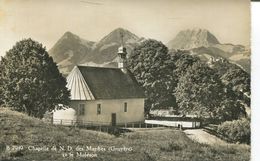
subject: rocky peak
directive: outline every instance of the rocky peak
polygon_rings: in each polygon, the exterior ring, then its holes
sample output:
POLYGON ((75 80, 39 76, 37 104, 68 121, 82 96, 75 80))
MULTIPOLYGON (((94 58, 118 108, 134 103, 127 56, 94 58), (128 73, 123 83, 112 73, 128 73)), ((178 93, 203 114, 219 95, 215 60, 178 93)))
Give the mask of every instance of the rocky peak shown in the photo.
POLYGON ((99 41, 99 44, 110 43, 112 42, 121 43, 121 34, 123 34, 123 39, 126 44, 129 41, 135 41, 139 40, 139 37, 127 30, 122 28, 118 28, 116 29, 111 32, 106 36, 99 41))
POLYGON ((190 49, 205 46, 203 47, 208 47, 214 45, 219 44, 219 42, 215 36, 207 30, 205 29, 196 28, 192 29, 189 29, 180 31, 173 40, 172 40, 167 44, 169 48, 178 49, 190 49))

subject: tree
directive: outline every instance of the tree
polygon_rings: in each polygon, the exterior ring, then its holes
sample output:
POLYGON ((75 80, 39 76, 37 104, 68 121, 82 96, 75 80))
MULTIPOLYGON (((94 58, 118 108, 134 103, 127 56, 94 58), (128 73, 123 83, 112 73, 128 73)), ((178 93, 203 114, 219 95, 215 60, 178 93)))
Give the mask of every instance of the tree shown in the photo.
POLYGON ((215 114, 214 109, 220 105, 219 104, 222 100, 223 89, 221 85, 222 85, 219 79, 217 79, 216 75, 212 69, 211 69, 205 64, 201 62, 197 62, 187 70, 186 74, 181 77, 175 92, 176 97, 181 113, 186 114, 196 114, 202 117, 213 117, 215 114))
POLYGON ((190 55, 188 51, 178 50, 176 51, 171 51, 169 52, 171 56, 169 62, 168 60, 168 65, 171 69, 172 73, 172 79, 171 83, 173 84, 175 90, 175 88, 176 88, 180 78, 181 78, 181 76, 185 74, 189 68, 190 67, 195 63, 200 61, 200 59, 198 57, 190 55))
POLYGON ((250 93, 250 75, 238 66, 235 64, 230 63, 230 62, 225 59, 223 61, 219 61, 214 63, 213 67, 216 71, 223 82, 224 83, 229 86, 232 86, 232 89, 235 91, 242 91, 250 93))
POLYGON ((250 75, 241 69, 239 68, 229 68, 231 69, 227 70, 225 74, 221 76, 221 79, 224 84, 225 84, 226 88, 233 89, 231 90, 235 93, 234 94, 235 99, 240 100, 245 103, 248 105, 246 106, 250 106, 250 75))
POLYGON ((239 100, 240 101, 248 106, 250 106, 250 75, 238 66, 235 64, 230 63, 230 62, 225 59, 222 61, 218 61, 214 63, 212 68, 216 71, 219 77, 225 86, 228 90, 231 98, 235 100, 239 100))
POLYGON ((220 106, 219 107, 214 110, 216 110, 216 114, 215 118, 216 118, 221 121, 229 121, 234 120, 245 117, 246 116, 246 112, 245 108, 239 101, 235 100, 231 97, 229 95, 225 95, 227 96, 220 102, 220 106))
POLYGON ((160 42, 153 40, 146 40, 134 49, 128 60, 129 60, 128 64, 131 71, 132 71, 140 85, 144 88, 147 98, 145 102, 145 106, 146 112, 149 112, 150 108, 157 109, 167 109, 172 106, 176 113, 178 108, 175 96, 173 92, 177 86, 181 74, 182 75, 186 72, 187 68, 200 60, 196 57, 192 56, 186 51, 168 51, 167 47, 160 42))
POLYGON ((46 49, 39 43, 29 38, 16 43, 16 45, 6 53, 6 54, 2 59, 0 64, 1 68, 0 77, 1 81, 2 81, 0 89, 3 96, 3 103, 7 106, 15 110, 20 112, 24 112, 31 116, 42 118, 46 111, 52 111, 57 104, 68 104, 69 100, 69 92, 66 87, 66 81, 59 71, 56 64, 46 51, 46 49))
POLYGON ((172 102, 174 102, 174 99, 172 95, 171 84, 170 78, 172 77, 170 71, 168 67, 168 63, 165 63, 171 58, 168 52, 168 48, 162 43, 155 40, 150 39, 143 42, 133 50, 131 54, 129 59, 128 66, 136 78, 139 84, 144 88, 145 92, 147 98, 145 102, 145 111, 148 113, 151 107, 156 108, 161 108, 170 107, 172 102))
POLYGON ((235 102, 229 94, 224 85, 219 78, 216 72, 212 69, 202 62, 195 62, 180 79, 177 87, 175 91, 175 94, 177 102, 178 103, 180 112, 184 114, 196 114, 201 117, 212 118, 220 120, 231 120, 238 119, 241 115, 245 113, 245 110, 240 103, 235 102))
POLYGON ((3 92, 3 81, 1 76, 2 74, 3 68, 4 70, 2 63, 2 61, 0 61, 0 106, 2 106, 4 102, 3 101, 4 94, 3 96, 4 93, 3 92))

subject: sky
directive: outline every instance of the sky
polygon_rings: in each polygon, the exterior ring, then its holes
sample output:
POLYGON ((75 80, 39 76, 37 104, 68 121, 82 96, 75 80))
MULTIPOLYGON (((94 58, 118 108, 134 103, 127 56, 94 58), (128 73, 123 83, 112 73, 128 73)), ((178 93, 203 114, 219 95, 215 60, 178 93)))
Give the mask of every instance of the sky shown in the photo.
POLYGON ((43 44, 49 50, 66 31, 70 31, 84 39, 92 41, 98 41, 115 29, 119 27, 127 29, 140 37, 151 38, 161 41, 165 44, 176 36, 179 31, 186 29, 198 28, 207 29, 216 36, 221 43, 229 43, 246 45, 250 45, 250 0, 0 0, 0 56, 3 56, 7 50, 11 49, 16 42, 29 37, 43 44))

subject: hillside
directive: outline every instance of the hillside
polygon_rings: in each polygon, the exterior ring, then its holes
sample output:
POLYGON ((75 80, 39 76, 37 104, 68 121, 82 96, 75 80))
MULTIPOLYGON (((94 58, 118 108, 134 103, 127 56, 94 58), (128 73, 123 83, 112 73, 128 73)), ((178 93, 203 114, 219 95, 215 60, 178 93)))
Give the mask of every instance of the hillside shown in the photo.
POLYGON ((218 58, 224 58, 235 64, 236 64, 249 74, 250 72, 250 51, 246 49, 244 48, 246 47, 239 47, 242 45, 231 45, 233 46, 231 50, 232 52, 227 51, 230 49, 224 49, 226 45, 225 44, 223 45, 219 44, 216 46, 206 47, 202 47, 194 48, 190 50, 193 55, 196 55, 200 57, 202 59, 200 60, 209 61, 209 60, 211 57, 218 58), (236 50, 237 49, 239 50, 236 50))
MULTIPOLYGON (((138 161, 166 161, 170 160, 175 161, 199 161, 203 160, 234 161, 249 161, 250 157, 250 147, 243 145, 234 145, 224 146, 199 144, 189 139, 182 131, 171 129, 162 128, 148 129, 143 129, 123 134, 122 136, 118 137, 104 133, 81 129, 74 127, 55 126, 44 122, 38 119, 29 117, 27 115, 1 108, 0 109, 0 118, 1 122, 0 139, 0 160, 17 160, 21 161, 26 160, 33 160, 37 161, 48 160, 104 160, 119 161, 125 160, 138 161), (86 146, 91 146, 90 150, 87 153, 98 156, 92 158, 76 157, 76 146, 86 148, 86 146), (62 157, 63 152, 69 154, 67 150, 63 151, 60 146, 68 147, 69 146, 73 148, 73 153, 74 157, 62 157), (109 151, 107 150, 112 147, 121 148, 122 150, 123 147, 133 149, 128 151, 119 151, 119 149, 109 151), (12 147, 14 145, 21 147, 22 145, 23 149, 19 150, 14 149, 10 150, 7 146, 12 147), (51 149, 53 146, 57 148, 57 151, 51 149), (104 149, 107 149, 104 151, 96 149, 104 149)), ((80 151, 79 147, 77 150, 80 151)))

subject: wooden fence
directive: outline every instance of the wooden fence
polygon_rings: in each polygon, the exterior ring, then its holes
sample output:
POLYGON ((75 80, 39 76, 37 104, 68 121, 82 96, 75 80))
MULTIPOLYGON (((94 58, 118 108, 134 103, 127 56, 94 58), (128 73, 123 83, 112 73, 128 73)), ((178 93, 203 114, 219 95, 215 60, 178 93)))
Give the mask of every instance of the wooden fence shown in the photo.
MULTIPOLYGON (((55 125, 73 126, 80 127, 88 128, 95 127, 108 127, 112 126, 111 123, 112 122, 95 122, 80 120, 74 120, 58 119, 55 119, 51 120, 51 123, 55 125)), ((147 128, 164 127, 169 127, 165 125, 155 124, 148 123, 142 122, 128 122, 126 123, 120 123, 116 125, 116 127, 125 128, 147 128)))

